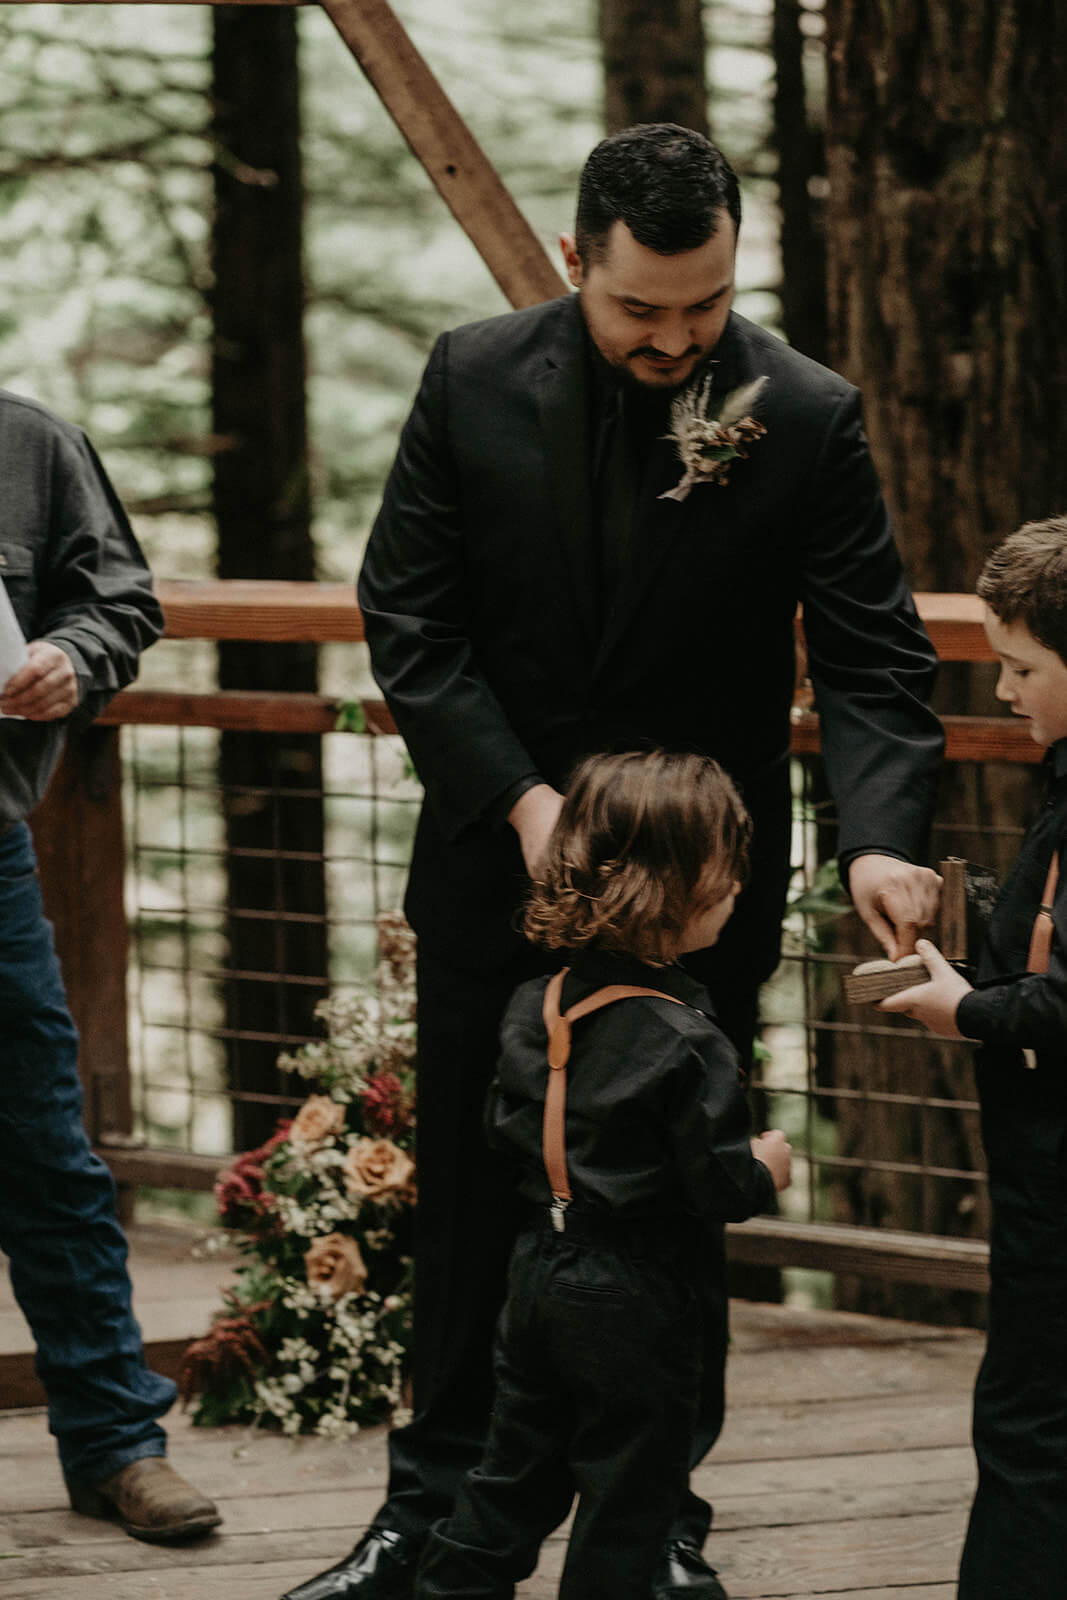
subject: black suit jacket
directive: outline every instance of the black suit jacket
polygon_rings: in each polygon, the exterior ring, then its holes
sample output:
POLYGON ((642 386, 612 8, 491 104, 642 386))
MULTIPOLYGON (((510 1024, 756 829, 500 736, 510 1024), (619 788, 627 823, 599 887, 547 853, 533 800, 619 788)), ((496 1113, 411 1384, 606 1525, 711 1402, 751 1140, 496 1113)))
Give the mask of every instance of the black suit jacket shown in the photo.
POLYGON ((516 836, 492 819, 493 804, 530 771, 561 789, 576 761, 590 751, 655 745, 702 750, 716 757, 739 782, 756 824, 752 880, 721 943, 721 958, 759 981, 775 965, 790 851, 789 716, 794 685, 793 613, 802 601, 827 767, 841 819, 839 850, 881 847, 915 860, 922 852, 941 747, 940 725, 927 707, 935 659, 906 587, 862 427, 859 391, 734 313, 715 352, 715 394, 766 374, 757 412, 768 433, 731 467, 727 485, 700 484, 681 503, 657 498, 682 475, 672 442, 657 442, 634 519, 630 566, 603 627, 599 626, 591 508, 587 341, 576 295, 445 333, 432 351, 369 542, 358 589, 375 674, 426 789, 409 882, 407 913, 421 940, 466 967, 494 966, 516 950, 514 920, 526 881, 516 836))

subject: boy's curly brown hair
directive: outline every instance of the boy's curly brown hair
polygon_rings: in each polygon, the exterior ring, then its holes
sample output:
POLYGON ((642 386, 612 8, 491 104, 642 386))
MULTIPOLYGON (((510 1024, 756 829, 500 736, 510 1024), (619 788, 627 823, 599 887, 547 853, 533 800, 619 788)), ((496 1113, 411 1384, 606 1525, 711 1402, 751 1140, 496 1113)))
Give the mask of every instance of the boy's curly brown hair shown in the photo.
POLYGON ((977 594, 1003 624, 1021 620, 1036 640, 1067 662, 1067 516, 1059 515, 1025 524, 999 544, 987 559, 976 586, 977 594))
POLYGON ((695 754, 652 751, 586 757, 573 775, 537 881, 531 886, 523 926, 528 937, 549 948, 577 950, 592 944, 659 966, 674 961, 687 922, 728 893, 733 881, 745 879, 751 822, 731 780, 713 760, 695 754))

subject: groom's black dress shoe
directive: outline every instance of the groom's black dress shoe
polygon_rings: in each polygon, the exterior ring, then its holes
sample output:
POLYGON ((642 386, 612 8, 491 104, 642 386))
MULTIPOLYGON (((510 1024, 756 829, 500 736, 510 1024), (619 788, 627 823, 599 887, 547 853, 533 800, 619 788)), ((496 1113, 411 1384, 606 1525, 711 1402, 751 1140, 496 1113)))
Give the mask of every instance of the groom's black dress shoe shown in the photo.
POLYGON ((714 1569, 706 1563, 698 1546, 691 1541, 680 1539, 671 1541, 665 1546, 654 1576, 652 1592, 654 1600, 707 1600, 729 1600, 714 1569))
POLYGON ((370 1528, 345 1560, 284 1594, 280 1600, 411 1600, 417 1564, 423 1542, 383 1528, 370 1528))

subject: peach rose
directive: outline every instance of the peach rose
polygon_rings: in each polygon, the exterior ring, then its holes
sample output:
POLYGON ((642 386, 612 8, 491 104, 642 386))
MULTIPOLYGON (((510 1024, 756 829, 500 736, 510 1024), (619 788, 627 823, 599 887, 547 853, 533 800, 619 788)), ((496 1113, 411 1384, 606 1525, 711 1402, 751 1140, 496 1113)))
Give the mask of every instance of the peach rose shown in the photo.
POLYGON ((409 1198, 413 1189, 414 1163, 410 1156, 389 1139, 360 1138, 349 1150, 344 1163, 344 1182, 349 1193, 373 1199, 381 1199, 391 1196, 409 1198))
POLYGON ((367 1270, 357 1243, 351 1237, 335 1232, 314 1240, 304 1257, 307 1282, 313 1286, 327 1286, 332 1300, 337 1300, 346 1294, 363 1290, 367 1277, 367 1270))
POLYGON ((310 1145, 322 1144, 326 1139, 343 1132, 345 1120, 345 1107, 327 1095, 311 1095, 302 1105, 293 1122, 289 1135, 292 1141, 310 1145))

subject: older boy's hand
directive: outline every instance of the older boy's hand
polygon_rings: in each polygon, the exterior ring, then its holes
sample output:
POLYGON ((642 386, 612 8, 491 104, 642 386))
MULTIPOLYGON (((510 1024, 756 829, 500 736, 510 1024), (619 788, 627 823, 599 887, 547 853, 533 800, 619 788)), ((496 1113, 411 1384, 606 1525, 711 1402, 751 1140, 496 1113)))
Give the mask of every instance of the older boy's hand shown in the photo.
POLYGON ((916 949, 931 975, 929 982, 916 985, 888 997, 878 1004, 877 1009, 915 1019, 932 1032, 946 1037, 958 1039, 965 1037, 957 1026, 956 1015, 960 1002, 973 988, 945 959, 937 947, 927 940, 918 940, 916 949))
POLYGON ((932 925, 936 918, 942 879, 936 872, 892 857, 871 853, 856 857, 849 867, 849 890, 858 914, 893 961, 915 951, 917 933, 932 925))

